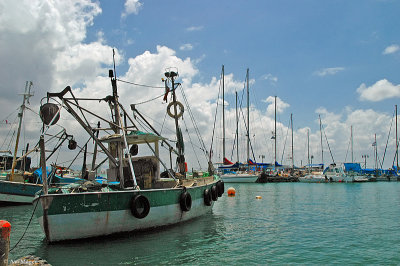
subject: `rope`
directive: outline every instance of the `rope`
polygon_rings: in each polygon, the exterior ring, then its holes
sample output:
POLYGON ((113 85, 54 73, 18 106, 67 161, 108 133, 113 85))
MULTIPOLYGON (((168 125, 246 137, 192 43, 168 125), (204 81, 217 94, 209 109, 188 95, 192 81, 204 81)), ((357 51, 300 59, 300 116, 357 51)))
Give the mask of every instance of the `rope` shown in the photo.
POLYGON ((155 86, 147 85, 139 84, 132 82, 126 81, 119 79, 115 79, 118 81, 129 84, 137 86, 139 86, 151 88, 166 88, 163 86, 155 86))
POLYGON ((195 156, 197 161, 199 165, 200 171, 201 169, 201 165, 198 157, 196 152, 194 148, 194 144, 193 143, 190 135, 188 129, 187 125, 185 121, 186 120, 182 120, 184 121, 184 124, 186 129, 185 131, 187 132, 189 139, 190 142, 195 156))
POLYGON ((188 110, 189 116, 192 122, 197 136, 201 146, 201 149, 204 153, 207 161, 208 157, 208 152, 206 148, 205 144, 201 136, 200 131, 195 120, 186 96, 184 92, 183 87, 180 85, 181 90, 183 97, 184 100, 188 110))
POLYGON ((30 219, 26 228, 22 236, 21 237, 14 246, 14 247, 9 250, 10 253, 14 250, 23 238, 25 235, 30 224, 32 220, 38 204, 39 202, 39 198, 36 203, 30 219))
POLYGON ((330 147, 326 134, 323 124, 322 127, 324 134, 328 147, 332 160, 333 163, 335 163, 332 153, 331 149, 330 148, 330 147))
POLYGON ((133 105, 139 105, 153 101, 164 96, 164 94, 162 94, 156 97, 142 102, 136 103, 133 105))
POLYGON ((391 122, 389 131, 386 144, 384 152, 382 161, 381 166, 381 168, 383 168, 383 164, 384 162, 387 149, 390 135, 393 123, 394 117, 395 114, 393 113, 392 121, 391 122))
MULTIPOLYGON (((216 109, 214 118, 213 129, 212 133, 211 144, 209 156, 209 160, 211 161, 213 152, 212 147, 213 149, 213 143, 215 131, 216 126, 216 122, 218 110, 219 100, 221 89, 221 80, 220 78, 220 83, 219 88, 218 95, 216 103, 216 109)), ((221 72, 221 77, 222 75, 222 70, 221 72)))

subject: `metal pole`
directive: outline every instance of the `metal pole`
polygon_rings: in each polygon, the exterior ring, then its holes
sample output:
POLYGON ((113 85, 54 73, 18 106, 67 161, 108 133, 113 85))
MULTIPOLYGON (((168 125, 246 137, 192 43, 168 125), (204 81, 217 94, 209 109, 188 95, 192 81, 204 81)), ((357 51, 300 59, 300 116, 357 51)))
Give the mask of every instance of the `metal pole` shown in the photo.
POLYGON ((398 139, 398 132, 397 117, 397 105, 395 105, 396 121, 396 165, 397 167, 396 172, 398 172, 399 163, 398 154, 398 144, 399 146, 398 139))
POLYGON ((293 144, 294 140, 293 142, 293 115, 291 112, 291 127, 292 139, 291 137, 292 143, 292 151, 291 149, 292 153, 292 171, 294 168, 294 157, 293 144))
POLYGON ((353 163, 354 162, 353 151, 353 128, 351 125, 351 159, 352 157, 351 162, 353 163))
POLYGON ((274 126, 274 138, 275 148, 274 152, 275 160, 274 165, 276 164, 277 160, 277 142, 276 125, 276 119, 277 113, 276 115, 277 107, 277 96, 275 96, 275 109, 274 126))
POLYGON ((224 160, 226 156, 225 144, 226 139, 225 132, 225 106, 224 89, 224 65, 222 65, 222 100, 223 98, 222 107, 222 111, 223 133, 223 160, 224 160))
POLYGON ((250 109, 249 102, 249 69, 247 69, 247 73, 246 77, 247 81, 247 162, 248 170, 250 170, 249 161, 250 157, 249 153, 250 147, 250 132, 249 115, 249 107, 250 109))
POLYGON ((237 91, 235 91, 236 101, 236 146, 237 158, 237 162, 239 162, 239 146, 238 148, 239 143, 238 128, 239 124, 238 111, 238 96, 237 91))
POLYGON ((45 148, 44 137, 43 134, 40 138, 39 142, 40 152, 40 160, 42 172, 42 176, 43 190, 44 195, 47 195, 48 193, 47 174, 46 167, 45 148))
POLYGON ((307 150, 307 154, 308 168, 308 170, 310 166, 310 162, 309 147, 309 129, 307 129, 307 148, 308 146, 307 150))
POLYGON ((19 140, 21 130, 23 114, 25 109, 25 102, 30 99, 28 98, 33 95, 30 94, 31 85, 32 87, 33 83, 27 81, 26 83, 24 96, 22 105, 20 107, 20 111, 18 114, 19 120, 19 124, 16 138, 15 151, 14 149, 13 161, 12 166, 10 180, 8 181, 12 181, 13 180, 15 168, 17 163, 16 158, 18 150, 19 140))
POLYGON ((319 114, 320 126, 320 134, 321 150, 321 155, 322 165, 324 164, 323 149, 322 133, 322 123, 320 115, 319 114))

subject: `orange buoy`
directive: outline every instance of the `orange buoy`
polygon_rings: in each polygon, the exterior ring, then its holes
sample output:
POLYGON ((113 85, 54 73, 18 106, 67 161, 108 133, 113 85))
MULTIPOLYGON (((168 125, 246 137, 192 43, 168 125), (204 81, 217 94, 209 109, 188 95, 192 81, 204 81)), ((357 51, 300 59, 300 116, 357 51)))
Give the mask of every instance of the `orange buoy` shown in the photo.
POLYGON ((234 197, 236 192, 234 188, 232 187, 230 187, 230 189, 229 187, 227 191, 228 195, 228 196, 233 197, 234 197))
POLYGON ((256 199, 262 199, 262 197, 260 196, 256 196, 256 199))
POLYGON ((10 242, 10 237, 11 225, 8 221, 0 220, 0 265, 7 265, 8 263, 9 250, 10 242))

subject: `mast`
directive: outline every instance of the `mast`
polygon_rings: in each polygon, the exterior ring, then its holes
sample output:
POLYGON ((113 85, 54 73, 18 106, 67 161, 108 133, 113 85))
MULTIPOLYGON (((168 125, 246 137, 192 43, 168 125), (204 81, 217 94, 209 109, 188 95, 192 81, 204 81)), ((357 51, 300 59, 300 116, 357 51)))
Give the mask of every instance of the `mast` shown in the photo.
MULTIPOLYGON (((113 91, 114 111, 114 121, 117 126, 114 129, 114 133, 119 134, 122 128, 122 136, 123 142, 117 142, 118 164, 119 168, 120 180, 120 188, 124 188, 124 179, 123 166, 124 168, 123 161, 123 150, 125 153, 125 157, 128 158, 128 162, 132 177, 133 184, 135 189, 137 189, 137 183, 136 178, 133 167, 131 155, 130 155, 127 141, 126 136, 125 128, 122 122, 119 107, 118 94, 117 89, 116 76, 114 76, 115 68, 115 62, 114 65, 114 71, 109 69, 109 77, 111 78, 111 82, 113 91)), ((114 55, 114 49, 113 52, 114 55)), ((94 137, 94 133, 93 134, 94 137)))
POLYGON ((226 157, 225 142, 226 141, 225 132, 225 107, 224 89, 224 65, 222 65, 222 97, 223 101, 222 106, 222 112, 223 130, 223 161, 226 157))
POLYGON ((239 146, 238 148, 239 143, 238 128, 239 124, 238 111, 238 96, 237 91, 235 91, 236 101, 236 145, 237 149, 236 147, 237 157, 237 162, 239 162, 239 146))
POLYGON ((377 159, 378 161, 377 154, 377 145, 376 136, 376 132, 375 135, 374 141, 375 155, 375 166, 376 172, 377 174, 378 164, 377 159))
POLYGON ((17 163, 16 158, 18 150, 19 141, 22 123, 23 115, 25 108, 25 103, 28 102, 29 104, 29 98, 34 95, 32 94, 30 94, 30 90, 33 85, 34 84, 30 81, 31 82, 26 81, 25 92, 23 95, 23 102, 21 106, 20 107, 20 112, 18 113, 19 121, 18 129, 16 139, 15 148, 13 157, 13 161, 12 166, 10 179, 8 180, 12 181, 13 180, 15 168, 17 163))
POLYGON ((351 162, 353 163, 354 162, 353 151, 353 128, 351 125, 351 162))
POLYGON ((294 169, 294 158, 293 143, 293 115, 291 112, 291 118, 290 116, 291 122, 291 143, 292 141, 291 145, 292 165, 292 172, 294 169))
POLYGON ((247 67, 247 72, 246 76, 247 82, 247 160, 248 170, 250 169, 249 162, 250 157, 249 153, 250 139, 250 134, 249 113, 249 70, 247 67))
POLYGON ((307 154, 308 168, 309 170, 310 164, 310 156, 309 152, 310 154, 309 149, 309 129, 307 129, 307 154))
POLYGON ((174 113, 173 117, 175 121, 175 125, 177 138, 178 152, 178 157, 177 161, 178 161, 179 172, 184 176, 186 176, 185 167, 185 157, 184 157, 182 133, 179 127, 178 119, 179 119, 177 107, 178 104, 180 104, 176 99, 175 79, 178 75, 178 73, 173 71, 165 72, 166 77, 171 80, 172 88, 171 90, 172 92, 173 99, 172 104, 174 108, 174 113))
POLYGON ((277 124, 276 124, 277 108, 277 96, 275 96, 275 110, 274 114, 275 112, 274 121, 274 141, 275 145, 274 150, 274 156, 275 160, 274 165, 276 165, 277 159, 277 139, 276 130, 277 124))
POLYGON ((399 163, 398 154, 398 145, 399 147, 398 138, 398 132, 397 117, 397 105, 395 105, 395 109, 396 121, 396 165, 397 169, 396 167, 396 172, 398 172, 399 163))
POLYGON ((319 114, 320 128, 320 135, 321 151, 321 157, 322 165, 324 165, 323 149, 323 143, 322 128, 322 124, 321 117, 319 114))

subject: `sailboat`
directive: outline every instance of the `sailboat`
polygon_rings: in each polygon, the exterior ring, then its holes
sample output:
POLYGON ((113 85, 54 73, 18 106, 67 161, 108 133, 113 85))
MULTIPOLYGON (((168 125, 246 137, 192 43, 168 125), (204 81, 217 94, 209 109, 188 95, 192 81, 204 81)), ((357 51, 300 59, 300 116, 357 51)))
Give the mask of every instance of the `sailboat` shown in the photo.
POLYGON ((179 72, 168 69, 165 73, 166 96, 171 91, 173 100, 169 104, 167 110, 170 117, 174 119, 177 139, 176 148, 169 144, 166 138, 162 137, 137 109, 134 104, 130 106, 134 113, 134 119, 129 115, 119 101, 116 78, 113 70, 108 71, 112 86, 112 94, 102 99, 92 99, 94 104, 107 104, 111 111, 112 121, 90 111, 79 105, 79 101, 88 99, 77 99, 69 86, 59 93, 48 93, 48 98, 58 98, 62 103, 64 107, 93 139, 98 147, 106 154, 109 164, 107 171, 107 183, 99 184, 88 182, 84 184, 66 186, 56 189, 44 189, 43 194, 37 197, 34 202, 37 207, 36 215, 48 242, 95 237, 130 231, 144 230, 183 222, 206 214, 210 212, 214 203, 224 192, 224 184, 213 172, 212 162, 208 162, 208 172, 187 172, 185 159, 183 138, 178 119, 183 115, 184 109, 183 104, 176 100, 176 88, 181 84, 175 82, 179 72), (92 116, 107 121, 112 130, 111 135, 102 129, 102 136, 96 136, 86 116, 92 116), (160 142, 170 150, 170 159, 174 154, 177 158, 175 171, 166 165, 159 150, 160 142), (142 156, 139 152, 142 148, 150 152, 151 156, 142 156), (151 129, 150 133, 138 127, 139 124, 151 129), (161 164, 166 170, 161 174, 161 164), (117 182, 114 186, 111 181, 117 182))
MULTIPOLYGON (((224 103, 224 66, 222 66, 222 74, 223 102, 223 154, 224 166, 219 167, 219 169, 222 173, 221 172, 220 178, 226 183, 255 183, 258 178, 258 174, 249 171, 249 165, 247 166, 247 170, 242 170, 240 169, 238 149, 238 123, 237 100, 237 91, 236 94, 236 123, 237 159, 237 163, 235 164, 226 159, 225 152, 225 126, 224 103)), ((250 143, 249 132, 249 75, 249 69, 247 69, 247 73, 246 77, 247 83, 247 162, 249 162, 249 147, 250 143)))

